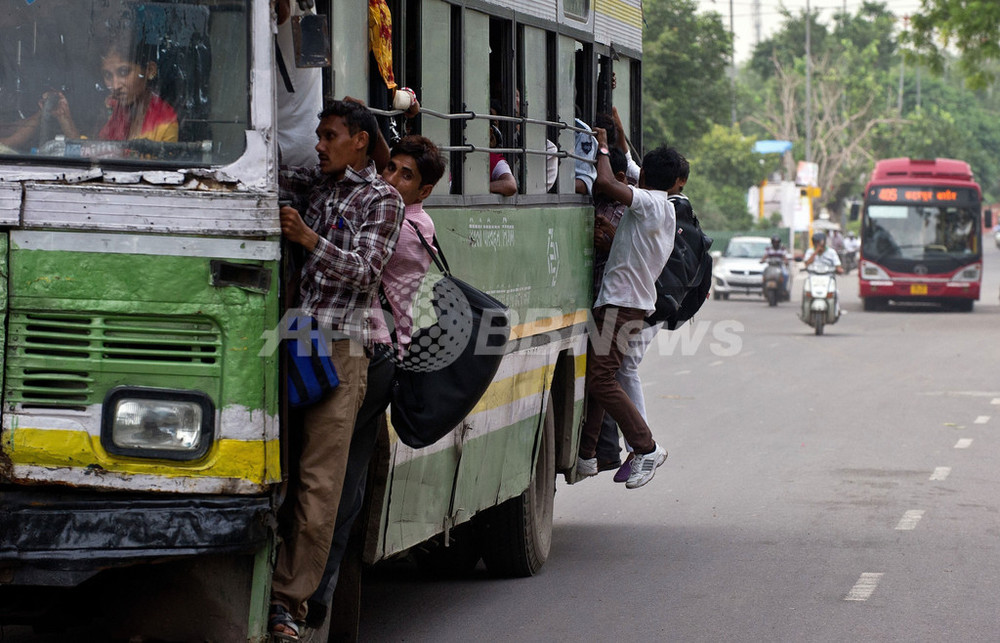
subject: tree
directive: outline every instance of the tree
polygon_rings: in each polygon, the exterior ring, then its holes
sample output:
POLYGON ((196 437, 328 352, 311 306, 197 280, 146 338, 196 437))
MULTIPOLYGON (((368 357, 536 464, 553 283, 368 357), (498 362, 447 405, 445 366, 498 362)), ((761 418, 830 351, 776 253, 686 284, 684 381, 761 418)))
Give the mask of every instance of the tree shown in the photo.
POLYGON ((1000 62, 1000 3, 995 0, 923 0, 920 12, 911 16, 912 28, 907 37, 921 59, 937 72, 942 72, 946 59, 945 50, 952 46, 961 52, 961 58, 958 64, 959 71, 963 74, 970 88, 983 90, 997 78, 996 67, 989 64, 1000 62))
MULTIPOLYGON (((840 14, 833 32, 819 25, 811 30, 811 40, 820 44, 811 47, 812 84, 810 100, 807 106, 805 88, 806 62, 803 45, 799 56, 791 56, 774 48, 774 42, 792 42, 804 28, 805 16, 797 19, 789 15, 784 30, 758 48, 748 71, 750 79, 755 77, 762 90, 757 93, 752 111, 743 121, 758 128, 767 137, 793 141, 798 159, 803 159, 807 107, 811 115, 811 160, 818 165, 818 185, 822 188, 826 205, 835 213, 841 213, 844 197, 860 191, 861 179, 872 164, 871 141, 879 127, 901 122, 889 94, 893 89, 888 67, 896 47, 891 28, 893 18, 881 3, 865 2, 854 16, 840 14), (771 52, 769 73, 759 74, 762 55, 771 52), (812 34, 826 34, 817 40, 812 34)), ((795 169, 787 166, 786 174, 790 176, 795 169)))
POLYGON ((719 14, 696 15, 696 0, 647 0, 644 4, 643 79, 644 140, 647 148, 668 144, 682 151, 688 150, 714 123, 729 122, 731 99, 727 70, 731 45, 731 36, 723 26, 719 14))
POLYGON ((768 163, 763 156, 753 151, 754 139, 744 136, 737 127, 724 126, 716 124, 696 144, 689 162, 691 167, 689 180, 684 191, 689 195, 702 226, 707 229, 726 230, 748 230, 754 221, 747 207, 747 192, 750 187, 759 184, 774 166, 774 161, 768 163))

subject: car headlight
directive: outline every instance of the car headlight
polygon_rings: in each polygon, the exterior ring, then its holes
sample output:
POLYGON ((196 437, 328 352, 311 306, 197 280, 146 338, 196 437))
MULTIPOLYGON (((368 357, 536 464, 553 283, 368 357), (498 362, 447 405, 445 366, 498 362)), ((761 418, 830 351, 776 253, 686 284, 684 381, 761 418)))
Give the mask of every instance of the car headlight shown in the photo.
POLYGON ((211 444, 214 432, 214 406, 208 396, 201 392, 121 387, 112 390, 105 399, 101 435, 102 444, 109 453, 136 457, 179 460, 194 460, 204 456, 211 444))

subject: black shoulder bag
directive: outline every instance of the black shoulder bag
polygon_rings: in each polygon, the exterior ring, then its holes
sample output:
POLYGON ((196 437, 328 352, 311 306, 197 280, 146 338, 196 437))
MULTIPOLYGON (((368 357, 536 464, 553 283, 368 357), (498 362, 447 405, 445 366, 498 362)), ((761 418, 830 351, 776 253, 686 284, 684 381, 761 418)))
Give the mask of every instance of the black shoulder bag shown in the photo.
POLYGON ((508 308, 493 297, 453 276, 435 237, 434 242, 435 252, 414 225, 421 242, 443 275, 432 287, 432 301, 436 322, 427 327, 416 330, 397 370, 392 392, 391 417, 393 427, 402 442, 413 448, 421 448, 433 444, 459 425, 477 404, 493 380, 504 354, 511 329, 508 308))

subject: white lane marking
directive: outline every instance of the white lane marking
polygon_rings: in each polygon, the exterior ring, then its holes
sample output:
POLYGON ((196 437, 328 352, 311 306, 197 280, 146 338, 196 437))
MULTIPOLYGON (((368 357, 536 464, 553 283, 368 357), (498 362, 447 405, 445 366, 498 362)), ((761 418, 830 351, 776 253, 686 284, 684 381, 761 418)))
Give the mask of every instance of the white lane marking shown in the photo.
POLYGON ((935 481, 942 481, 947 478, 951 471, 951 467, 936 467, 928 480, 935 481))
POLYGON ((991 400, 991 404, 996 405, 1000 405, 1000 398, 994 398, 991 400))
POLYGON ((978 416, 974 421, 975 424, 985 424, 990 420, 991 416, 978 416))
POLYGON ((675 375, 686 375, 691 373, 691 371, 689 370, 683 370, 675 372, 675 375))
POLYGON ((907 510, 895 528, 897 530, 913 530, 923 516, 925 512, 924 510, 907 510))
POLYGON ((969 447, 972 443, 973 439, 962 438, 964 439, 959 439, 956 443, 954 447, 956 449, 965 449, 969 447))
POLYGON ((721 360, 719 360, 709 364, 709 366, 718 366, 724 364, 725 362, 721 360))
POLYGON ((862 573, 857 582, 844 599, 848 601, 865 601, 869 599, 874 592, 884 574, 882 573, 862 573))

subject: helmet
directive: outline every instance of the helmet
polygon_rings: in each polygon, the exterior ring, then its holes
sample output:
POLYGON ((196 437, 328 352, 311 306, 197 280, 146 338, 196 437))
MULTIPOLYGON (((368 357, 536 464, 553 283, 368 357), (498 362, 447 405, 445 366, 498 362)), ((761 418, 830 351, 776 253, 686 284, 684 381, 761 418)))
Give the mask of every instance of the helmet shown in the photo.
POLYGON ((817 231, 812 236, 812 241, 814 245, 818 245, 826 242, 826 237, 825 233, 817 231))
POLYGON ((781 239, 779 235, 773 235, 771 238, 771 243, 774 248, 779 248, 781 243, 781 239))

